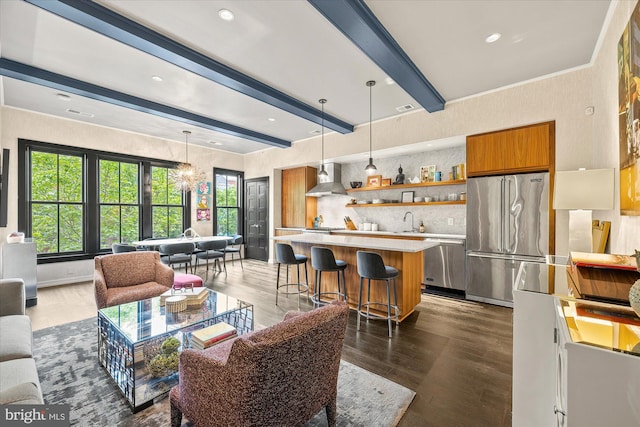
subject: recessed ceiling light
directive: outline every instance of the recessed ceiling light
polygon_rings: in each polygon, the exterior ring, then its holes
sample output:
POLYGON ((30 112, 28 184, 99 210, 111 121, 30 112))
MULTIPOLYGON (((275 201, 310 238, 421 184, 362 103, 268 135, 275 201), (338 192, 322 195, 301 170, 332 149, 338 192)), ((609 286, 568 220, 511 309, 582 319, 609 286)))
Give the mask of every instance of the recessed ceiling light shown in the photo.
POLYGON ((214 145, 219 146, 225 145, 221 142, 214 142, 214 145))
POLYGON ((157 75, 153 75, 152 77, 152 81, 153 80, 157 82, 162 82, 163 80, 163 78, 162 77, 157 75))
POLYGON ((321 133, 320 130, 315 129, 313 130, 312 130, 308 133, 313 134, 319 134, 321 133))
POLYGON ((234 13, 227 9, 222 9, 218 11, 218 14, 220 18, 226 21, 232 21, 234 18, 234 13))
POLYGON ((412 110, 415 108, 412 104, 407 104, 400 106, 396 107, 396 110, 399 112, 404 112, 412 110))
POLYGON ((57 96, 58 99, 65 101, 70 101, 71 97, 69 95, 61 93, 58 93, 57 96))
POLYGON ((486 43, 493 43, 500 39, 502 35, 500 34, 502 33, 493 33, 486 37, 485 40, 486 43))
POLYGON ((392 78, 388 77, 385 78, 385 83, 388 85, 394 85, 395 83, 395 82, 392 78))
POLYGON ((271 122, 275 122, 276 120, 275 118, 269 117, 271 118, 266 119, 271 122))

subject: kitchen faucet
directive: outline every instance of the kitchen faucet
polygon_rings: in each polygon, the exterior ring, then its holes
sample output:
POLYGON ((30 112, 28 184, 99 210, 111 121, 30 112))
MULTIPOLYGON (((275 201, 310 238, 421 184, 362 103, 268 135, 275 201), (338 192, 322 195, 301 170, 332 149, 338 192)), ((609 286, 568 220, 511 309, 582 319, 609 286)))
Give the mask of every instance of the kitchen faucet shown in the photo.
POLYGON ((416 230, 414 226, 414 217, 412 212, 408 211, 404 213, 403 222, 406 222, 407 216, 407 215, 411 214, 411 232, 415 232, 416 230))

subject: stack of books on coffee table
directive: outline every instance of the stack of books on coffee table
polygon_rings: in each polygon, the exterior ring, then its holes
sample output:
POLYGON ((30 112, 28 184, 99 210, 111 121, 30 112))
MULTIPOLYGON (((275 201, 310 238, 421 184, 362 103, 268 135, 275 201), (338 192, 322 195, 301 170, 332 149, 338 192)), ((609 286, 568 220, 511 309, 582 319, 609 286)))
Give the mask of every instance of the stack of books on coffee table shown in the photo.
POLYGON ((204 287, 195 287, 193 288, 187 288, 180 290, 176 290, 170 289, 163 293, 160 297, 160 305, 163 306, 165 305, 165 301, 168 297, 177 296, 186 296, 187 306, 189 307, 200 306, 208 298, 209 294, 208 288, 204 287))
POLYGON ((191 337, 191 348, 203 350, 211 346, 226 340, 237 336, 237 332, 236 328, 224 322, 220 322, 196 331, 192 332, 191 337))

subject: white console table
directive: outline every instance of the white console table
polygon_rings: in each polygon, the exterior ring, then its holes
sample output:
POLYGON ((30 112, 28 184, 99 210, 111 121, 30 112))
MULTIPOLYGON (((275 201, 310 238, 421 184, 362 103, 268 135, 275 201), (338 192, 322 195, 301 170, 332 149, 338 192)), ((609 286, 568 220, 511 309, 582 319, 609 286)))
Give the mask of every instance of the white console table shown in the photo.
POLYGON ((514 290, 513 351, 513 410, 512 423, 513 427, 564 426, 572 427, 629 426, 640 426, 640 326, 627 321, 616 321, 615 316, 606 316, 606 305, 594 315, 579 308, 572 297, 546 294, 548 276, 553 275, 556 281, 566 280, 565 265, 547 265, 547 269, 540 269, 539 264, 530 266, 523 262, 514 290))

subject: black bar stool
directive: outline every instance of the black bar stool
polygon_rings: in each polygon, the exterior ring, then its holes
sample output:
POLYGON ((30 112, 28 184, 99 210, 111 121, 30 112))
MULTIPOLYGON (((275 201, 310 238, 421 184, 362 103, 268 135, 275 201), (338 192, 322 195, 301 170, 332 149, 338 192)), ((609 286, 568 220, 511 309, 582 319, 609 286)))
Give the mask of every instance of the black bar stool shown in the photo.
POLYGON ((298 294, 298 310, 300 307, 300 293, 307 292, 307 298, 309 297, 308 292, 309 294, 307 267, 307 258, 305 255, 295 254, 291 245, 284 243, 276 243, 276 258, 278 265, 276 289, 276 306, 278 303, 278 295, 280 292, 280 288, 285 288, 284 294, 298 294), (297 283, 289 283, 289 265, 297 265, 297 283), (280 269, 282 264, 286 265, 286 283, 280 286, 280 269), (304 264, 305 270, 305 284, 300 284, 300 264, 304 264), (289 291, 289 287, 291 287, 295 285, 297 289, 294 291, 289 291))
POLYGON ((358 307, 357 330, 360 330, 360 316, 364 317, 368 319, 387 319, 388 323, 388 336, 392 338, 392 331, 391 322, 394 318, 397 326, 399 323, 399 309, 397 305, 397 300, 396 279, 399 274, 397 269, 389 266, 385 266, 381 256, 377 252, 357 251, 357 269, 360 276, 358 303, 358 307), (385 280, 386 284, 387 302, 372 302, 370 298, 371 280, 385 280), (386 306, 387 312, 387 317, 370 313, 370 306, 386 306), (367 302, 362 304, 362 293, 363 281, 366 278, 368 282, 367 302), (391 284, 393 280, 393 305, 391 302, 391 294, 390 290, 391 284), (393 307, 395 315, 390 314, 393 307), (362 310, 366 306, 366 312, 362 310))
POLYGON ((336 260, 332 250, 324 247, 311 246, 311 258, 312 266, 315 270, 314 296, 310 297, 316 305, 321 305, 326 303, 321 301, 321 297, 325 295, 335 295, 339 301, 341 296, 346 303, 348 301, 346 286, 345 273, 347 266, 346 262, 341 260, 336 260), (335 271, 337 274, 337 292, 321 292, 321 277, 323 271, 335 271))

